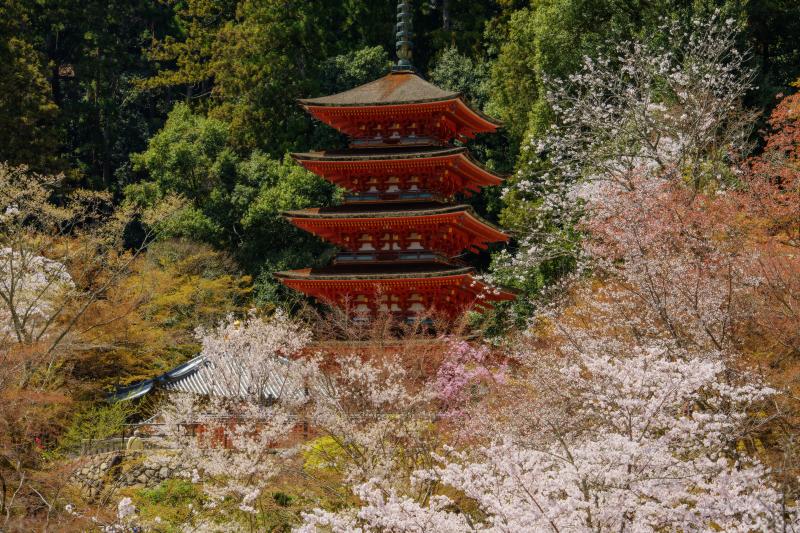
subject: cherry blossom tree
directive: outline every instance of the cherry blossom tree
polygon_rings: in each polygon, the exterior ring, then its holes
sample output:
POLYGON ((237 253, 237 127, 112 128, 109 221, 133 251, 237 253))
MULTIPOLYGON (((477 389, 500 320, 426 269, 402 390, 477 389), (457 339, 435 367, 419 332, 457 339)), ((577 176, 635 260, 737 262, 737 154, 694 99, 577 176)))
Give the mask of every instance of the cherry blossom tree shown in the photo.
MULTIPOLYGON (((15 251, 10 248, 2 248, 0 252, 0 261, 3 265, 2 271, 4 275, 0 282, 0 293, 3 297, 4 304, 0 310, 0 335, 7 337, 12 336, 15 341, 32 340, 37 329, 54 313, 57 301, 64 297, 66 293, 74 289, 74 284, 64 264, 39 256, 27 257, 25 250, 15 251)), ((13 210, 7 210, 5 217, 17 216, 13 210)))
POLYGON ((470 412, 469 405, 481 400, 492 388, 504 385, 507 379, 508 369, 505 363, 492 360, 492 351, 488 345, 477 344, 453 338, 448 340, 443 360, 438 369, 432 384, 436 397, 440 403, 440 416, 456 427, 458 432, 466 437, 474 429, 469 420, 474 420, 474 413, 470 412))
POLYGON ((29 172, 27 168, 0 164, 0 318, 0 346, 33 346, 51 369, 56 362, 60 351, 74 337, 96 325, 91 322, 90 315, 109 289, 118 283, 136 257, 156 235, 161 224, 178 202, 174 197, 150 210, 142 211, 128 205, 114 209, 109 194, 81 190, 67 191, 62 176, 41 175, 29 172), (125 249, 125 230, 135 218, 146 224, 146 230, 139 247, 125 249))
MULTIPOLYGON (((65 185, 63 176, 40 175, 23 168, 0 163, 0 500, 1 528, 14 527, 15 521, 37 512, 53 513, 52 495, 57 494, 64 481, 57 476, 37 475, 42 459, 42 436, 56 432, 70 398, 64 393, 73 363, 96 346, 91 334, 94 328, 105 326, 121 315, 123 311, 99 313, 110 290, 118 285, 131 263, 158 231, 160 223, 171 210, 162 206, 144 212, 128 206, 115 209, 108 194, 82 190, 71 190, 65 185), (146 230, 140 248, 126 249, 125 230, 135 217, 145 224, 146 230)), ((178 201, 171 199, 172 208, 178 201)))
POLYGON ((308 327, 280 313, 266 320, 254 315, 239 321, 232 317, 212 330, 198 330, 198 338, 202 341, 205 364, 212 368, 215 379, 208 396, 172 395, 161 411, 165 432, 162 443, 167 452, 149 457, 155 467, 180 455, 180 463, 194 466, 189 473, 192 481, 201 484, 208 498, 208 509, 221 521, 257 523, 260 497, 276 475, 296 469, 296 451, 315 458, 325 472, 305 471, 306 478, 329 473, 355 486, 373 478, 394 479, 401 490, 431 491, 430 487, 411 486, 407 476, 422 465, 433 467, 433 452, 439 443, 433 424, 433 392, 410 375, 400 356, 388 346, 370 356, 350 348, 332 361, 326 361, 310 347, 311 336, 308 327), (285 438, 300 421, 309 425, 320 438, 297 445, 285 438), (233 514, 225 502, 238 502, 233 514))
POLYGON ((431 462, 431 453, 438 443, 434 425, 433 393, 426 385, 411 377, 397 353, 388 347, 381 355, 371 358, 356 352, 337 357, 336 366, 318 367, 311 381, 309 420, 312 425, 335 444, 332 451, 314 450, 325 455, 325 463, 349 483, 359 484, 373 478, 393 479, 408 488, 405 477, 396 475, 400 472, 410 473, 420 465, 431 462))
POLYGON ((263 319, 253 314, 240 321, 231 317, 212 330, 199 329, 197 335, 203 346, 202 355, 214 378, 208 395, 175 394, 171 396, 160 412, 165 434, 160 440, 169 453, 152 455, 148 460, 156 466, 163 462, 173 461, 178 453, 182 464, 191 465, 190 477, 193 482, 202 483, 210 508, 216 508, 227 498, 234 498, 238 503, 238 511, 253 515, 257 513, 255 503, 264 487, 281 469, 280 457, 276 453, 276 445, 289 434, 298 422, 295 414, 306 401, 304 390, 305 374, 303 363, 292 361, 306 347, 310 339, 309 331, 283 314, 278 313, 269 319, 263 319))
POLYGON ((414 483, 437 483, 451 488, 444 494, 421 499, 400 493, 375 478, 354 488, 362 507, 336 513, 319 510, 307 515, 303 531, 331 530, 336 531, 510 531, 531 530, 656 531, 664 529, 701 530, 717 527, 727 531, 769 531, 800 526, 796 509, 785 509, 781 494, 771 485, 767 470, 758 460, 739 452, 737 444, 764 423, 748 413, 763 408, 775 391, 747 375, 733 376, 718 354, 691 354, 669 343, 637 346, 633 351, 611 340, 575 347, 573 353, 548 356, 544 352, 519 354, 539 370, 557 370, 556 374, 531 374, 532 383, 543 393, 522 409, 517 405, 512 407, 527 425, 527 431, 509 435, 472 453, 452 451, 442 455, 436 467, 415 472, 414 483))
POLYGON ((735 182, 731 167, 747 153, 754 115, 742 107, 742 99, 751 87, 752 72, 747 68, 747 55, 736 50, 736 22, 715 16, 686 24, 665 23, 660 32, 665 38, 621 43, 616 57, 585 58, 582 70, 564 80, 551 80, 548 101, 557 120, 548 133, 523 147, 523 159, 527 157, 514 182, 505 192, 506 199, 515 209, 505 217, 521 239, 518 253, 498 256, 495 268, 501 277, 522 280, 553 260, 583 257, 577 226, 584 216, 584 201, 595 193, 596 184, 610 181, 631 189, 634 180, 641 177, 688 181, 695 191, 712 184, 735 182))
POLYGON ((757 365, 782 392, 775 397, 785 418, 772 430, 773 452, 779 452, 785 457, 775 464, 789 491, 797 495, 796 478, 798 473, 796 424, 798 375, 793 356, 800 347, 800 286, 800 257, 797 253, 797 238, 800 221, 797 133, 798 96, 783 98, 773 113, 763 153, 749 159, 736 169, 737 187, 697 191, 680 182, 645 176, 632 177, 629 188, 608 181, 595 187, 587 206, 585 224, 587 254, 593 257, 593 267, 613 282, 604 286, 606 307, 614 305, 618 313, 608 320, 636 324, 639 333, 655 327, 683 345, 726 351, 731 358, 757 365), (634 310, 623 314, 625 306, 634 310))

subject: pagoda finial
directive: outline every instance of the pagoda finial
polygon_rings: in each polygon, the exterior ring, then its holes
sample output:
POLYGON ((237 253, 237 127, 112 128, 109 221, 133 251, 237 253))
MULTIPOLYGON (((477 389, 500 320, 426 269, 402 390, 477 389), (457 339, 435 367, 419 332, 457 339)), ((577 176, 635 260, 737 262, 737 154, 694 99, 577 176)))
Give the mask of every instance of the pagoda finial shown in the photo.
POLYGON ((413 71, 414 67, 411 61, 413 56, 413 9, 411 0, 398 0, 397 11, 396 40, 396 48, 398 60, 396 64, 393 68, 393 71, 413 71))

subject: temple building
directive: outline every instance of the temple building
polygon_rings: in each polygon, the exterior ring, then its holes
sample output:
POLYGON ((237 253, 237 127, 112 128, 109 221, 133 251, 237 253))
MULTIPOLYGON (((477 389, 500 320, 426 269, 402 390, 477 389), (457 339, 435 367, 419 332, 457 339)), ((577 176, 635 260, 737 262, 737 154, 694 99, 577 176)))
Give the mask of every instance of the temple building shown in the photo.
POLYGON ((508 241, 508 235, 476 214, 471 207, 454 202, 457 194, 468 196, 486 186, 499 185, 503 180, 476 162, 464 147, 454 146, 453 141, 468 141, 478 134, 495 132, 500 124, 468 106, 460 94, 438 88, 417 75, 411 63, 411 8, 409 0, 401 0, 398 4, 398 62, 389 74, 375 81, 332 96, 301 100, 301 105, 316 118, 348 136, 348 150, 292 154, 295 160, 307 169, 346 190, 344 203, 335 207, 306 209, 284 214, 296 226, 336 245, 339 251, 330 266, 275 273, 285 285, 361 318, 387 313, 410 321, 420 316, 443 315, 452 319, 469 309, 484 310, 495 302, 514 299, 513 293, 488 286, 475 276, 474 269, 457 258, 465 251, 481 251, 491 243, 508 241))

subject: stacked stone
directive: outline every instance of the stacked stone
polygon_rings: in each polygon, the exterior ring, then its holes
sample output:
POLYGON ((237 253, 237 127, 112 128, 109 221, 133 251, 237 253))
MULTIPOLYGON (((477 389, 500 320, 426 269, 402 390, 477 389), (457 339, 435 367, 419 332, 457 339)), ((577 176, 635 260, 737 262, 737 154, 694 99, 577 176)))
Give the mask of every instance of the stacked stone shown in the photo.
POLYGON ((154 487, 167 480, 178 478, 186 478, 192 469, 183 464, 179 456, 159 455, 159 463, 155 464, 151 461, 152 455, 137 451, 135 452, 114 452, 93 457, 74 471, 69 480, 71 484, 80 487, 85 496, 91 500, 99 499, 106 490, 130 487, 135 488, 154 487))
POLYGON ((109 479, 115 478, 123 459, 123 454, 120 452, 112 452, 107 454, 103 454, 93 457, 79 468, 73 472, 69 480, 74 485, 80 487, 86 496, 91 499, 95 499, 101 495, 109 479))
POLYGON ((191 469, 182 464, 179 457, 165 458, 165 460, 160 464, 156 465, 145 461, 133 466, 120 476, 118 485, 122 487, 152 487, 157 485, 166 480, 178 478, 186 478, 191 469))

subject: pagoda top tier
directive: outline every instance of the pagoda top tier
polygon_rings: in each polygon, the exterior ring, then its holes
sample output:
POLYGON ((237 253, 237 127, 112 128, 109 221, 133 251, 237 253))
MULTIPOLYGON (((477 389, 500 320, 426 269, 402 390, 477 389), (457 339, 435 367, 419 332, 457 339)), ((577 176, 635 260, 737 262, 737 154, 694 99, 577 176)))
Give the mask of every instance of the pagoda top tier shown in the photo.
POLYGON ((410 71, 398 71, 353 89, 329 96, 300 100, 301 105, 316 118, 349 136, 353 147, 417 146, 443 145, 455 139, 464 140, 474 138, 478 133, 495 133, 501 124, 468 106, 460 93, 447 91, 435 86, 410 71))

